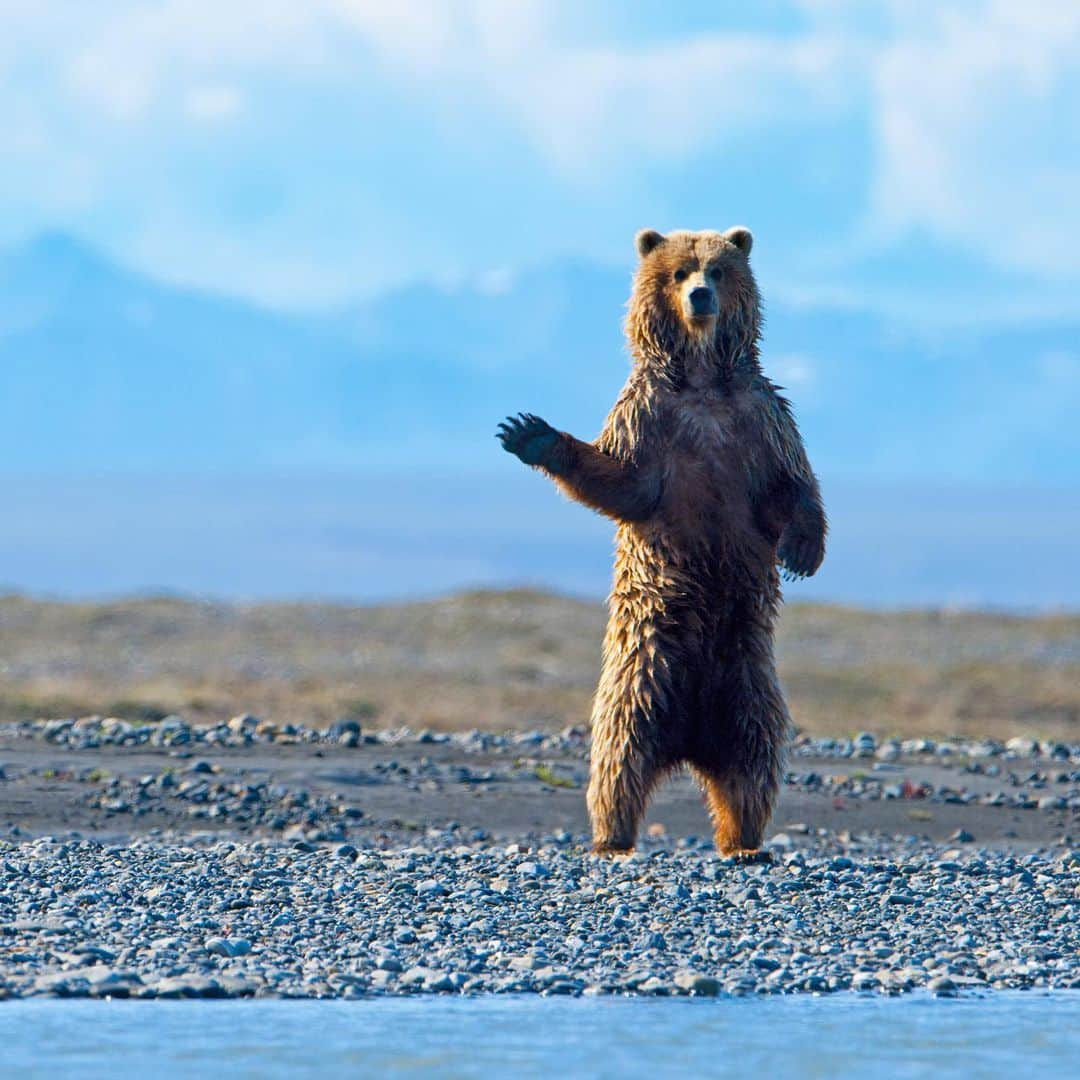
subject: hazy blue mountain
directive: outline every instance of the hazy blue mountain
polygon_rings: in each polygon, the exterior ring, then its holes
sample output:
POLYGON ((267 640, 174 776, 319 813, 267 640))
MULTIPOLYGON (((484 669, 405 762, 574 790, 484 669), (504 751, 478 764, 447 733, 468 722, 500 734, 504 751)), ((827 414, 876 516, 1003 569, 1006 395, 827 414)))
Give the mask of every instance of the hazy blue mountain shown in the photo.
MULTIPOLYGON (((449 469, 412 469, 374 474, 260 470, 255 473, 202 475, 2 476, 9 511, 0 530, 0 588, 70 596, 172 591, 242 599, 297 596, 368 600, 424 596, 466 587, 529 584, 600 598, 609 587, 613 525, 560 497, 542 477, 509 467, 482 474, 449 469)), ((1067 490, 834 482, 828 488, 831 531, 828 558, 815 578, 784 586, 788 599, 824 599, 857 604, 1080 609, 1080 576, 1069 572, 1080 525, 1080 500, 1067 490)))
MULTIPOLYGON (((0 257, 0 462, 5 469, 342 467, 439 464, 455 467, 500 466, 491 431, 504 413, 526 408, 586 437, 596 432, 628 369, 620 328, 630 270, 566 261, 456 290, 423 283, 326 317, 298 317, 159 283, 119 267, 64 234, 48 234, 0 257)), ((1065 484, 1080 479, 1080 323, 928 335, 857 311, 768 307, 765 367, 789 388, 822 475, 1024 483, 1033 479, 1065 484)))
MULTIPOLYGON (((63 234, 49 234, 0 258, 0 471, 11 509, 0 532, 0 581, 14 587, 69 594, 164 588, 234 596, 307 595, 362 597, 417 595, 474 584, 532 583, 598 595, 607 587, 611 525, 563 501, 543 480, 501 455, 491 435, 499 417, 525 408, 586 436, 596 432, 628 369, 620 328, 629 270, 565 261, 466 289, 419 285, 325 317, 298 317, 156 282, 117 266, 63 234)), ((818 578, 791 587, 791 595, 880 603, 1077 606, 1077 583, 1060 569, 1071 564, 1078 517, 1080 370, 1077 324, 930 334, 864 313, 768 307, 765 367, 789 387, 825 486, 833 527, 828 562, 818 578)))
POLYGON ((62 235, 47 235, 6 259, 0 268, 0 358, 4 382, 1 454, 8 467, 201 465, 258 460, 308 433, 312 422, 321 423, 328 391, 311 378, 311 356, 334 363, 318 333, 294 321, 215 297, 164 287, 111 265, 62 235))

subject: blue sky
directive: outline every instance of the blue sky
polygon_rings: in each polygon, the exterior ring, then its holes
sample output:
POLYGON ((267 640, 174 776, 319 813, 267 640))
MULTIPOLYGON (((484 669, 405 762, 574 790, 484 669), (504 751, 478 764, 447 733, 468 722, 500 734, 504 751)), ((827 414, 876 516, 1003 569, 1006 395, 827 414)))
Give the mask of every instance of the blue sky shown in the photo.
POLYGON ((790 303, 866 307, 930 325, 1053 319, 1076 314, 1080 269, 1080 7, 1072 0, 1014 3, 810 0, 665 5, 581 0, 419 2, 415 0, 161 0, 155 3, 0 0, 0 130, 6 143, 0 186, 0 242, 13 243, 47 225, 68 228, 130 265, 168 279, 300 309, 326 307, 411 281, 482 281, 494 288, 523 266, 570 254, 622 264, 636 228, 750 224, 757 236, 755 258, 768 295, 790 303))
POLYGON ((625 375, 618 323, 637 229, 752 227, 755 269, 766 300, 765 369, 789 388, 835 515, 832 553, 824 575, 795 594, 870 603, 941 602, 1076 607, 1080 596, 1072 567, 1080 470, 1080 3, 810 0, 662 4, 597 0, 94 0, 0 0, 0 458, 22 511, 0 540, 10 585, 66 593, 161 587, 230 594, 410 595, 462 585, 530 580, 599 595, 605 584, 610 532, 496 451, 490 431, 502 412, 533 408, 589 437, 625 375), (453 471, 475 501, 424 488, 434 464, 453 471), (64 524, 79 491, 90 492, 75 544, 64 524), (558 537, 537 564, 536 522, 550 521, 558 537), (413 487, 375 475, 389 466, 408 469, 413 487), (473 493, 464 465, 498 479, 473 493), (265 551, 252 555, 251 529, 264 529, 265 551))

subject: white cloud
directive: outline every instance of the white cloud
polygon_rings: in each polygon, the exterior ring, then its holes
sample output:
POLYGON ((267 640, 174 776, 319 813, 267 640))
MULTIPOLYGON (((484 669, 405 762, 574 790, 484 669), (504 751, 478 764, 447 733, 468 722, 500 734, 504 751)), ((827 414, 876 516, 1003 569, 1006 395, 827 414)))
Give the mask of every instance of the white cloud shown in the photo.
POLYGON ((445 68, 462 44, 461 22, 473 6, 467 3, 458 7, 447 4, 432 5, 406 0, 394 3, 386 3, 379 0, 326 0, 324 7, 329 14, 340 19, 346 27, 368 39, 376 48, 383 60, 414 75, 430 74, 445 68))
POLYGON ((919 227, 960 245, 999 267, 1080 279, 1080 199, 1080 127, 1075 116, 1080 94, 1080 6, 1071 0, 1022 6, 1000 0, 976 5, 898 8, 898 34, 880 48, 875 64, 877 164, 871 199, 869 229, 880 240, 919 227))
MULTIPOLYGON (((676 42, 619 47, 564 41, 559 20, 560 5, 527 0, 509 6, 492 0, 465 0, 452 6, 421 0, 310 0, 305 4, 235 0, 225 6, 205 0, 169 0, 149 8, 113 7, 65 62, 71 89, 117 121, 132 121, 148 113, 172 83, 222 76, 285 73, 338 82, 347 92, 367 50, 402 93, 424 99, 431 109, 464 107, 511 115, 561 175, 606 181, 613 170, 635 159, 689 155, 758 126, 844 106, 845 88, 856 57, 850 42, 831 32, 786 39, 740 34, 708 33, 676 42)), ((188 111, 204 117, 221 103, 188 102, 188 111)))
POLYGON ((475 290, 485 296, 495 297, 508 294, 512 291, 516 281, 516 274, 513 269, 506 267, 500 267, 483 272, 475 278, 475 290))
POLYGON ((1042 355, 1036 364, 1039 377, 1049 383, 1060 383, 1072 386, 1080 386, 1080 354, 1063 350, 1052 350, 1042 355))
POLYGON ((243 96, 235 87, 224 85, 206 85, 194 87, 185 95, 184 106, 185 113, 195 121, 220 122, 232 119, 243 110, 243 96))
POLYGON ((743 35, 708 35, 671 45, 645 46, 632 50, 610 48, 563 52, 543 59, 534 69, 508 83, 508 96, 537 143, 566 175, 606 182, 629 166, 661 162, 669 166, 725 144, 730 138, 759 128, 788 123, 846 107, 840 87, 854 59, 844 42, 826 37, 780 42, 743 35))
POLYGON ((816 365, 810 357, 801 353, 793 353, 768 357, 767 365, 770 377, 782 384, 795 390, 807 389, 813 386, 817 379, 816 365))
MULTIPOLYGON (((332 102, 339 115, 311 117, 346 147, 365 137, 356 119, 375 100, 415 117, 423 138, 442 138, 447 160, 465 160, 473 150, 483 167, 503 168, 498 138, 521 140, 501 182, 512 185, 530 167, 552 192, 544 207, 593 207, 607 189, 648 197, 650 177, 684 168, 748 135, 772 147, 820 122, 862 116, 871 167, 849 212, 853 243, 840 242, 837 267, 847 271, 923 232, 992 266, 1058 284, 1080 281, 1080 126, 1073 120, 1080 95, 1080 6, 1073 0, 1048 0, 1022 7, 1008 0, 966 0, 944 5, 926 0, 790 0, 804 15, 783 33, 703 30, 657 40, 621 33, 622 7, 607 0, 457 0, 229 0, 110 0, 78 6, 51 0, 0 0, 0 123, 13 164, 0 179, 0 212, 25 220, 92 210, 107 193, 128 182, 125 254, 176 263, 154 222, 170 219, 176 236, 228 232, 224 214, 197 219, 201 203, 183 189, 196 168, 162 169, 147 182, 146 159, 186 161, 182 141, 197 125, 230 123, 230 133, 259 120, 259 104, 276 94, 296 105, 295 118, 332 102)), ((237 274, 235 289, 257 292, 268 277, 287 282, 291 266, 304 265, 312 283, 349 278, 342 266, 319 268, 317 244, 280 255, 292 240, 271 243, 279 269, 239 231, 199 247, 236 253, 204 273, 220 286, 223 265, 237 274)), ((269 155, 289 156, 295 134, 265 116, 269 155)), ((854 279, 850 273, 813 279, 819 297, 854 279)), ((183 255, 185 278, 198 281, 200 251, 183 255)), ((865 168, 847 146, 835 169, 865 168)), ((402 208, 372 204, 369 217, 393 218, 402 208)), ((491 263, 492 252, 479 252, 474 272, 491 263)), ((792 197, 798 199, 802 177, 790 177, 792 197)))
POLYGON ((335 45, 325 11, 327 0, 311 0, 310 4, 296 4, 281 0, 233 0, 223 4, 208 0, 167 0, 151 5, 114 2, 94 7, 100 13, 80 40, 71 43, 56 57, 73 96, 119 121, 139 120, 177 89, 217 78, 229 86, 238 78, 261 74, 279 77, 299 72, 315 73, 329 65, 335 45))
MULTIPOLYGON (((342 16, 374 49, 385 69, 411 92, 478 105, 512 117, 561 178, 605 184, 621 169, 645 162, 685 158, 758 126, 845 107, 844 87, 855 59, 851 43, 831 32, 787 39, 741 34, 704 33, 672 43, 612 46, 590 41, 567 41, 559 15, 564 5, 542 0, 523 0, 510 6, 497 0, 467 0, 451 6, 404 0, 390 6, 379 0, 328 0, 327 10, 342 16)), ((618 8, 610 8, 609 20, 618 20, 618 8)))

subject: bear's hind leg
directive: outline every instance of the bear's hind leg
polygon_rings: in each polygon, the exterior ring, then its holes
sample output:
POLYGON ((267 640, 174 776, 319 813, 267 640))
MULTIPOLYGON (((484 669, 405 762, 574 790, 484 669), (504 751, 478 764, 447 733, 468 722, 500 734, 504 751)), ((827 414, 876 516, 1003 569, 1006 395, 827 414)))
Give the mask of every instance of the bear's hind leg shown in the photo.
POLYGON ((660 775, 661 771, 652 760, 628 740, 621 740, 621 745, 613 746, 609 741, 598 755, 594 738, 594 754, 587 797, 587 802, 593 833, 593 852, 597 854, 616 854, 632 851, 636 842, 639 826, 646 809, 649 797, 660 775))
POLYGON ((681 740, 686 726, 676 714, 685 697, 675 672, 681 670, 679 642, 672 640, 666 626, 671 620, 661 593, 656 588, 643 588, 636 578, 648 561, 631 561, 621 553, 604 644, 603 667, 593 706, 590 775, 587 803, 593 831, 593 850, 599 854, 632 851, 652 789, 677 761, 685 757, 681 740))
POLYGON ((717 772, 696 765, 693 770, 702 788, 714 827, 715 846, 722 855, 746 858, 761 858, 760 849, 765 829, 772 812, 777 786, 771 779, 764 783, 741 770, 733 769, 717 772))
POLYGON ((784 752, 791 722, 773 665, 770 635, 765 627, 747 635, 720 660, 721 676, 705 712, 715 717, 707 738, 694 747, 693 762, 713 820, 717 851, 726 856, 758 857, 765 830, 775 804, 782 777, 784 752))

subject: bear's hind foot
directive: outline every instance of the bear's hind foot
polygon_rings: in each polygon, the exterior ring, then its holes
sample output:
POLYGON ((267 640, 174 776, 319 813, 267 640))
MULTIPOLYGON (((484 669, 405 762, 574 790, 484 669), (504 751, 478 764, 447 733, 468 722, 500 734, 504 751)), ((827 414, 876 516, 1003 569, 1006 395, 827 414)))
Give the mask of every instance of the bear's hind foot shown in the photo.
POLYGON ((739 865, 768 864, 774 862, 774 855, 770 850, 757 848, 759 849, 738 849, 721 852, 721 857, 726 861, 739 865))
POLYGON ((596 857, 607 858, 615 858, 631 856, 634 852, 634 846, 616 846, 599 843, 595 843, 590 850, 590 854, 596 857))

